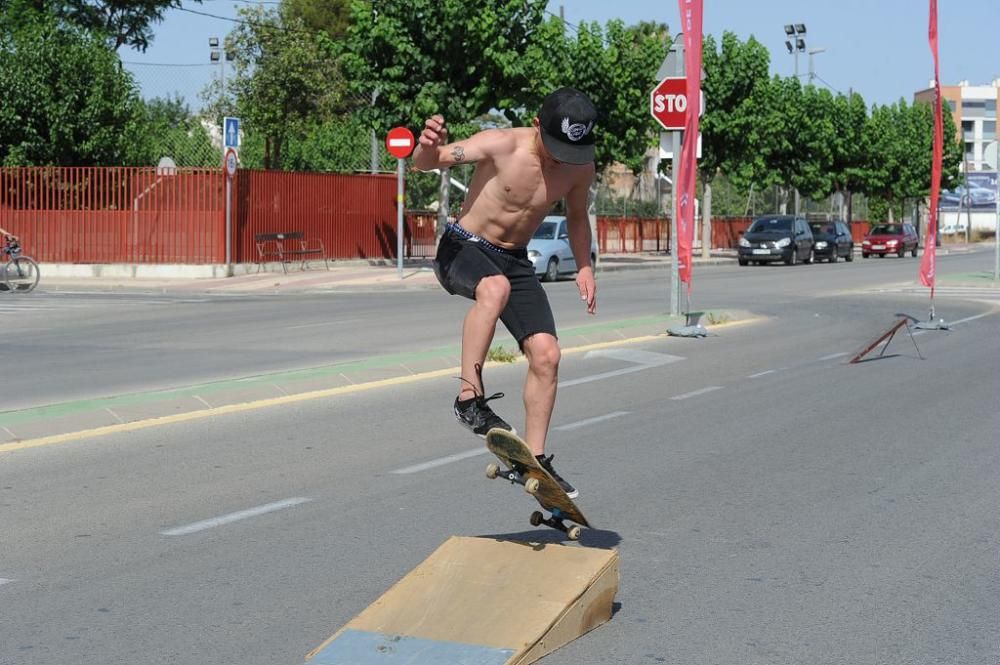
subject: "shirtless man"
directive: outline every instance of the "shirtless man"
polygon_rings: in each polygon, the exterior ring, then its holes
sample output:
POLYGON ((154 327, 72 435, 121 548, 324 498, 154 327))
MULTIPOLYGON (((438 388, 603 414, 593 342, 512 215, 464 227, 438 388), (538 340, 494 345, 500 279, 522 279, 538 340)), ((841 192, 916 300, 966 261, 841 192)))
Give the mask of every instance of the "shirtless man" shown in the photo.
POLYGON ((0 227, 0 238, 9 238, 17 241, 17 236, 11 233, 0 227))
POLYGON ((501 319, 527 357, 528 369, 523 392, 526 443, 572 498, 579 492, 552 469, 552 456, 544 457, 545 442, 556 395, 560 350, 551 308, 525 248, 553 204, 565 198, 570 245, 578 267, 577 287, 590 315, 596 312, 596 287, 591 257, 591 234, 587 211, 588 191, 595 177, 593 129, 598 115, 590 98, 575 89, 561 88, 546 97, 532 127, 485 130, 463 141, 448 144, 444 117, 436 115, 427 120, 413 157, 415 166, 424 171, 472 162, 478 163, 458 222, 448 226, 440 242, 434 265, 438 280, 449 293, 475 300, 463 323, 460 391, 453 406, 457 420, 481 437, 494 426, 513 431, 511 426, 493 412, 486 402, 504 395, 485 396, 481 372, 498 323, 501 319))

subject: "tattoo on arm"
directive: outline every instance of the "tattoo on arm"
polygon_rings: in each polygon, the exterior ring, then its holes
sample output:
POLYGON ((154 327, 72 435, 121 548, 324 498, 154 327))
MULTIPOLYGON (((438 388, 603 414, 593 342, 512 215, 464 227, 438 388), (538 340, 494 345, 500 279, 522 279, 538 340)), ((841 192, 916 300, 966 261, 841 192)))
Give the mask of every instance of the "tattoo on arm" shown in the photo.
POLYGON ((464 161, 465 157, 464 148, 459 145, 453 147, 451 155, 456 162, 460 162, 464 161))

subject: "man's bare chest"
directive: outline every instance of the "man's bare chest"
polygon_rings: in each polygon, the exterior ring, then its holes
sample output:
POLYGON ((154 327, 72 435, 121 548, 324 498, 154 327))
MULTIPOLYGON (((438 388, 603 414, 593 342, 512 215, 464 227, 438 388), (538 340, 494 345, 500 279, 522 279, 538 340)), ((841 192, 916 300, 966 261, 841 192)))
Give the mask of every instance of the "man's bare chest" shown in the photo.
POLYGON ((494 195, 498 196, 506 205, 515 208, 532 208, 550 205, 564 198, 570 190, 572 181, 564 175, 548 173, 540 169, 512 169, 503 173, 498 173, 493 182, 495 189, 494 195))

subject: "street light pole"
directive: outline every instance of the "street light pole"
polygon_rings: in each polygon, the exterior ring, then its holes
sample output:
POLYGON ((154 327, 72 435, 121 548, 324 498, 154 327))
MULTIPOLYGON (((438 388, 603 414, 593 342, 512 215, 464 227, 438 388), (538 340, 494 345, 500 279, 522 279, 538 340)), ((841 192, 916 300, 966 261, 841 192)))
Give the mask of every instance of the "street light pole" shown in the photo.
POLYGON ((822 53, 826 51, 826 49, 821 47, 822 48, 814 48, 808 50, 809 60, 809 81, 811 85, 814 81, 815 75, 813 57, 816 54, 822 53))
MULTIPOLYGON (((794 24, 785 24, 784 29, 786 36, 785 44, 789 53, 794 55, 795 69, 794 74, 797 82, 799 79, 799 62, 798 57, 800 52, 805 52, 806 48, 805 35, 807 31, 805 24, 799 23, 794 24)), ((800 211, 800 194, 796 187, 795 192, 794 212, 797 217, 800 211)), ((810 51, 810 78, 812 75, 812 60, 810 51)))
POLYGON ((233 55, 224 45, 220 46, 220 41, 218 37, 209 37, 209 45, 212 50, 210 52, 210 60, 213 62, 219 62, 220 66, 220 113, 224 114, 223 108, 225 97, 225 62, 233 60, 233 55))

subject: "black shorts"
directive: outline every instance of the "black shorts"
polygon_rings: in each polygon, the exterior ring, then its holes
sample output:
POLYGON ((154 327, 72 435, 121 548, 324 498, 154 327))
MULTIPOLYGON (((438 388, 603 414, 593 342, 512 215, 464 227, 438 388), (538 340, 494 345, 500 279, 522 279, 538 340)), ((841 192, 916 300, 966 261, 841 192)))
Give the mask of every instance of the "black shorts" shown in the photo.
POLYGON ((438 281, 451 294, 475 300, 475 291, 481 279, 488 276, 505 275, 511 284, 510 296, 500 318, 520 347, 528 336, 538 333, 548 333, 556 337, 554 318, 545 292, 524 249, 510 250, 495 246, 455 225, 449 224, 440 242, 434 263, 434 268, 438 281))

